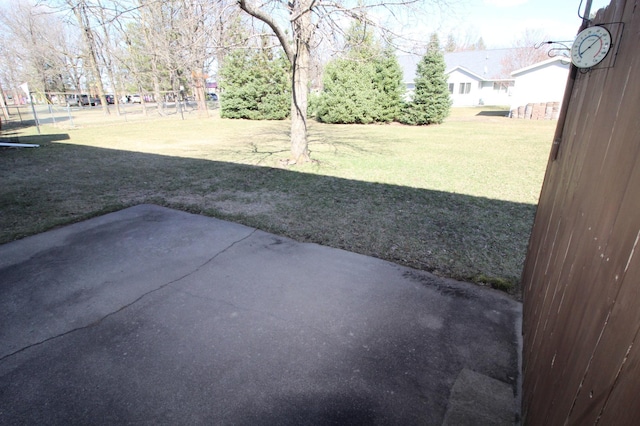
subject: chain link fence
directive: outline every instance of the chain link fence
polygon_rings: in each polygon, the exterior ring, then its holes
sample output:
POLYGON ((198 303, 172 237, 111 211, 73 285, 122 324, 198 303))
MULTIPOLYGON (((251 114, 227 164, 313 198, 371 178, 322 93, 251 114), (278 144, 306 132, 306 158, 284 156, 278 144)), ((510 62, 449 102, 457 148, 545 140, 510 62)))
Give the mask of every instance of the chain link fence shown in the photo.
POLYGON ((161 118, 174 119, 184 119, 192 117, 207 117, 214 114, 219 107, 217 96, 215 101, 210 99, 206 103, 206 110, 198 110, 197 101, 187 98, 183 100, 172 94, 166 94, 164 99, 160 102, 155 102, 150 95, 130 95, 116 102, 112 96, 104 108, 98 98, 85 95, 65 94, 50 94, 47 98, 40 96, 32 96, 36 103, 23 105, 9 104, 5 107, 9 117, 3 116, 3 121, 18 123, 26 126, 31 125, 51 125, 63 128, 70 128, 87 125, 161 118))

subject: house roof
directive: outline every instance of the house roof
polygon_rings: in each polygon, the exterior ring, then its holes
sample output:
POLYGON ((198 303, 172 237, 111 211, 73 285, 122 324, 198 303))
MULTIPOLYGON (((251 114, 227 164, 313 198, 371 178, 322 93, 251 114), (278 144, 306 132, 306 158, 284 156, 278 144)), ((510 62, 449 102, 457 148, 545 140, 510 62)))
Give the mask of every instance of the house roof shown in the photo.
POLYGON ((411 54, 407 54, 398 56, 398 61, 403 72, 403 82, 406 84, 414 82, 418 63, 422 57, 418 55, 411 54))
POLYGON ((516 77, 516 76, 538 68, 542 68, 554 64, 559 63, 564 66, 569 67, 570 59, 562 56, 556 56, 558 57, 551 58, 547 60, 533 64, 529 66, 511 72, 511 76, 516 77))
MULTIPOLYGON (((471 74, 479 79, 484 81, 497 80, 510 80, 509 73, 503 71, 502 63, 504 58, 515 49, 512 48, 502 49, 478 50, 447 53, 444 56, 446 66, 445 73, 449 74, 455 70, 459 69, 471 74)), ((400 55, 398 59, 404 74, 404 83, 411 83, 414 81, 418 62, 422 57, 418 55, 400 55)))
POLYGON ((465 73, 470 75, 480 81, 488 80, 482 76, 477 74, 466 68, 462 66, 456 66, 454 67, 446 70, 444 74, 450 74, 454 71, 459 70, 465 73))
POLYGON ((503 71, 503 60, 515 49, 510 48, 506 49, 476 50, 449 53, 444 55, 446 66, 446 73, 450 72, 457 67, 461 67, 478 76, 485 80, 505 79, 503 78, 509 74, 503 71))

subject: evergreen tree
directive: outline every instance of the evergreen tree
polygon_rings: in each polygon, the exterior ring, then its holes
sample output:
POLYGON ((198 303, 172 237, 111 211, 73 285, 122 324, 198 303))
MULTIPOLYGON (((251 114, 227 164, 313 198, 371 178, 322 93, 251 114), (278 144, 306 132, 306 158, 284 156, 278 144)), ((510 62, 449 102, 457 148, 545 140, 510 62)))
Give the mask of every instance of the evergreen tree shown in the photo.
POLYGON ((374 86, 377 90, 378 98, 377 102, 378 108, 378 115, 375 121, 382 122, 390 122, 398 119, 401 113, 402 99, 405 89, 403 81, 403 73, 395 53, 392 48, 388 48, 383 51, 379 60, 375 62, 376 70, 376 76, 374 86))
POLYGON ((343 123, 347 124, 358 123, 366 124, 374 121, 376 104, 373 89, 373 68, 370 63, 359 62, 347 59, 336 59, 327 64, 323 79, 324 89, 318 102, 317 113, 317 119, 322 122, 331 123, 343 123))
POLYGON ((223 94, 221 100, 221 118, 241 118, 259 120, 263 119, 272 120, 280 120, 289 116, 291 105, 291 99, 288 62, 282 54, 274 55, 269 49, 249 50, 239 49, 229 54, 226 58, 220 73, 223 94))
POLYGON ((415 90, 412 101, 406 104, 400 121, 406 124, 416 125, 439 124, 448 116, 451 104, 445 72, 445 64, 443 55, 440 51, 438 37, 432 33, 427 53, 418 64, 415 81, 415 90))
POLYGON ((330 62, 325 69, 323 80, 324 89, 317 103, 316 116, 319 121, 330 123, 358 123, 387 122, 395 120, 400 111, 402 88, 402 72, 396 57, 391 49, 382 49, 364 23, 358 22, 351 26, 347 35, 344 57, 330 62))

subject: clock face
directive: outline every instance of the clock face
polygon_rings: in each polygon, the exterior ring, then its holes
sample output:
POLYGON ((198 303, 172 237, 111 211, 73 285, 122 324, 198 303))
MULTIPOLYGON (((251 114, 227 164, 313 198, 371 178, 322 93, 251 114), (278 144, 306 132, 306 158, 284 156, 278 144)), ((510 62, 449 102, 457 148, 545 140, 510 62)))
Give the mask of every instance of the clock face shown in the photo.
POLYGON ((576 38, 571 49, 571 58, 574 65, 579 68, 589 68, 595 66, 605 58, 611 47, 611 36, 609 32, 606 28, 599 26, 594 26, 581 31, 576 38))

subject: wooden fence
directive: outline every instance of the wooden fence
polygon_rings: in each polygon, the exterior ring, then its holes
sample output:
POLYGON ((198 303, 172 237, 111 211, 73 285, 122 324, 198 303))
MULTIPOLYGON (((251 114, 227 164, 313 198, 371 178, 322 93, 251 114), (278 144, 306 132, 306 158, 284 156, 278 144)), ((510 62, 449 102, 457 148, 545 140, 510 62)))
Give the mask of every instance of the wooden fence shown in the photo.
POLYGON ((566 116, 559 119, 559 127, 549 161, 523 274, 523 420, 525 425, 640 425, 640 344, 637 340, 640 329, 640 6, 640 0, 613 0, 606 9, 599 11, 591 25, 604 25, 612 34, 612 48, 604 62, 589 71, 576 73, 575 82, 569 95, 566 116))

